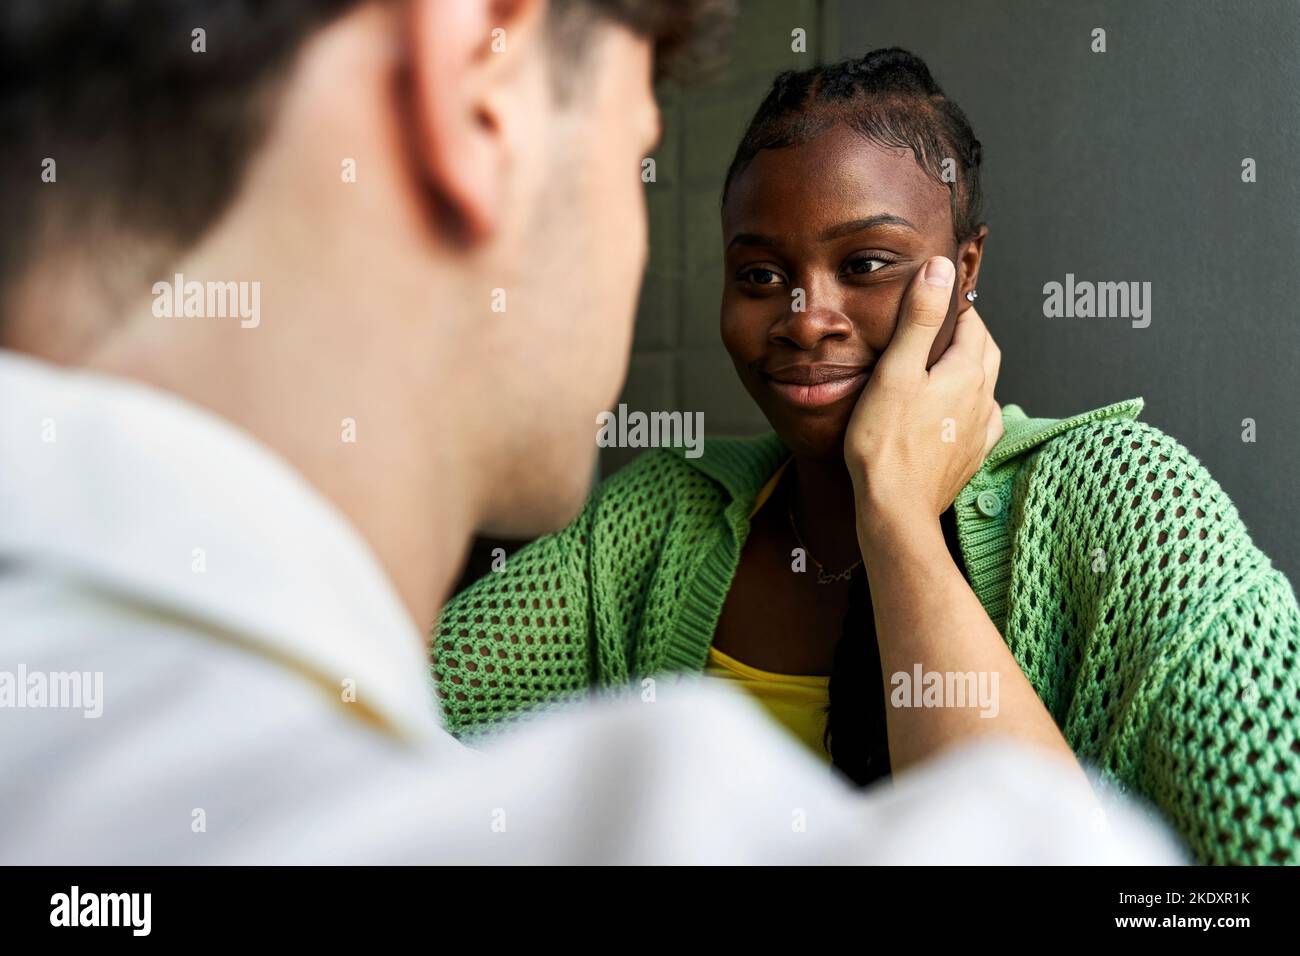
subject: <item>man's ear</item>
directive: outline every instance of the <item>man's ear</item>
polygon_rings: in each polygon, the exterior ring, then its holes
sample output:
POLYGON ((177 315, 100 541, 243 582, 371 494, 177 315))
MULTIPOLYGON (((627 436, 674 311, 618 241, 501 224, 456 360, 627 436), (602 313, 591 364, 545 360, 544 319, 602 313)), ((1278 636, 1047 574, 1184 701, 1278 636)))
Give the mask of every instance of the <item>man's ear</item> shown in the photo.
POLYGON ((964 311, 973 304, 966 299, 966 293, 976 289, 982 257, 983 243, 988 234, 987 225, 981 225, 976 235, 959 246, 957 262, 958 277, 957 288, 959 312, 964 311))
POLYGON ((546 9, 543 0, 410 0, 408 30, 410 119, 415 123, 412 139, 419 170, 457 228, 461 241, 480 242, 496 230, 505 198, 513 145, 521 139, 520 129, 529 124, 529 100, 537 95, 527 65, 544 43, 546 9))

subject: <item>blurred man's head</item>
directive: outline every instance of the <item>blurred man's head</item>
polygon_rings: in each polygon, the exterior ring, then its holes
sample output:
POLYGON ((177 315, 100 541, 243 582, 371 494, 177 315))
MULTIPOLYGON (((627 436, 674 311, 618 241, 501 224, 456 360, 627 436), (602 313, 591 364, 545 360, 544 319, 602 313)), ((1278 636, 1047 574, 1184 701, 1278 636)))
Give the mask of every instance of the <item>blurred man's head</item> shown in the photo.
MULTIPOLYGON (((402 428, 412 448, 465 448, 494 480, 477 494, 475 523, 497 533, 536 534, 569 519, 583 498, 594 455, 595 414, 614 403, 623 379, 646 241, 640 165, 660 133, 651 82, 673 57, 689 60, 725 26, 727 3, 650 0, 293 0, 263 5, 233 0, 89 0, 79 3, 12 0, 0 8, 0 53, 6 64, 0 127, 7 145, 0 175, 7 226, 0 248, 0 344, 64 363, 90 365, 153 380, 238 419, 258 402, 341 401, 320 411, 320 436, 260 434, 302 465, 330 461, 341 418, 358 416, 358 431, 402 428), (175 273, 197 283, 260 283, 259 321, 160 314, 158 283, 172 284, 175 273), (209 382, 218 361, 238 397, 209 382)), ((382 494, 383 473, 425 471, 430 463, 360 456, 382 494)))

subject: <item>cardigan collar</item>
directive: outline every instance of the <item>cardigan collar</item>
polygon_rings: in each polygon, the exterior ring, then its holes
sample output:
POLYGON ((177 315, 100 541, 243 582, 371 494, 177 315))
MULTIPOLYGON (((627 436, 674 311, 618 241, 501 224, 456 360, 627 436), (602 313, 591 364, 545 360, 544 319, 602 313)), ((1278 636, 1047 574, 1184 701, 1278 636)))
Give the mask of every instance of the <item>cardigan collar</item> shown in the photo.
POLYGON ((987 457, 981 470, 992 470, 1005 461, 1024 454, 1051 438, 1089 422, 1113 418, 1136 419, 1144 407, 1144 399, 1139 396, 1061 419, 1029 418, 1018 405, 1007 405, 1003 410, 1004 434, 987 457))
MULTIPOLYGON (((703 454, 700 458, 682 458, 689 464, 721 485, 733 499, 745 506, 746 513, 764 484, 790 453, 773 431, 758 436, 743 438, 720 437, 706 439, 703 454)), ((983 473, 991 473, 1009 460, 1022 456, 1049 439, 1078 426, 1092 421, 1110 418, 1136 418, 1144 406, 1144 398, 1136 397, 1077 414, 1063 419, 1031 418, 1016 403, 1002 407, 1004 434, 988 455, 972 483, 983 473)))
MULTIPOLYGON (((1025 456, 1053 437, 1088 423, 1108 419, 1136 419, 1144 405, 1144 398, 1136 397, 1060 419, 1028 417, 1020 406, 1013 404, 1002 407, 1004 434, 954 502, 960 549, 971 586, 1000 632, 1005 633, 1007 598, 1011 573, 1011 523, 1012 485, 1025 456)), ((724 487, 731 499, 723 514, 738 544, 748 535, 748 517, 757 494, 789 452, 773 432, 750 438, 707 438, 701 458, 683 460, 724 487)), ((726 567, 721 555, 730 549, 718 549, 713 574, 726 592, 734 566, 726 567)))

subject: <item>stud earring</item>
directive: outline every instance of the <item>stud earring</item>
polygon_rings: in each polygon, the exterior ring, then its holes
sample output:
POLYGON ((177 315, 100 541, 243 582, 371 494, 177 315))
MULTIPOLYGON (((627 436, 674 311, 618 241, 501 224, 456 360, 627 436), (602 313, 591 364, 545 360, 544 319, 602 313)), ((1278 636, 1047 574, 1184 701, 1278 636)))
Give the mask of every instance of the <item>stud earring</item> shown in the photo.
POLYGON ((973 289, 965 293, 965 298, 970 302, 974 302, 978 296, 978 292, 973 289))

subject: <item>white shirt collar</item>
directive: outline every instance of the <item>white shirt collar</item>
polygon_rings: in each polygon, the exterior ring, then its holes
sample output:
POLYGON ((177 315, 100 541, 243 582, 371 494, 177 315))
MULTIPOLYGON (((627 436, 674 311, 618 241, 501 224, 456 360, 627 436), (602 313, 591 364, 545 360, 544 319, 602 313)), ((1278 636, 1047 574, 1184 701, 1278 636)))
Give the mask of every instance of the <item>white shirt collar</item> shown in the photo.
POLYGON ((357 703, 396 735, 416 742, 449 744, 453 740, 438 725, 423 638, 371 550, 341 513, 283 460, 230 423, 167 392, 108 376, 68 370, 0 349, 0 552, 0 560, 31 563, 157 610, 193 619, 199 630, 243 643, 276 662, 302 671, 343 702, 344 680, 353 680, 357 703))

